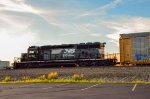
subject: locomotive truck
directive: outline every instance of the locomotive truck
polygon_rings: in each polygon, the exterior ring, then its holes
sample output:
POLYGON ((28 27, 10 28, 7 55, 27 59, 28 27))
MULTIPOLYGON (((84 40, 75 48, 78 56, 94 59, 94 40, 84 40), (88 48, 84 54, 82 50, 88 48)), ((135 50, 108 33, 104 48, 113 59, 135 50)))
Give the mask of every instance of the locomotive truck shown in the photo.
POLYGON ((95 43, 87 42, 89 43, 71 44, 53 45, 35 46, 29 46, 28 50, 27 48, 27 53, 22 53, 21 56, 20 61, 15 61, 14 64, 14 68, 34 68, 51 67, 56 67, 73 66, 110 66, 115 65, 117 61, 115 58, 109 59, 105 59, 104 56, 104 52, 105 44, 107 43, 93 42, 95 43))

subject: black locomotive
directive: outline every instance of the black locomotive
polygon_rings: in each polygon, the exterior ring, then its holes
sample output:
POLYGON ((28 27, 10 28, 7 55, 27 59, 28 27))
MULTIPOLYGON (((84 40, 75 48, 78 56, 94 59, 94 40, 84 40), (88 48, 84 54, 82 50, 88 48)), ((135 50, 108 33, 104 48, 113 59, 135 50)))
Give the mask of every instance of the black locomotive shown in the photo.
POLYGON ((56 67, 73 66, 106 66, 115 65, 116 63, 116 59, 105 59, 104 57, 104 53, 105 43, 96 42, 92 43, 88 42, 90 43, 71 44, 54 45, 38 46, 30 46, 27 51, 27 53, 22 53, 20 61, 15 61, 14 64, 14 68, 29 68, 46 67, 56 67))

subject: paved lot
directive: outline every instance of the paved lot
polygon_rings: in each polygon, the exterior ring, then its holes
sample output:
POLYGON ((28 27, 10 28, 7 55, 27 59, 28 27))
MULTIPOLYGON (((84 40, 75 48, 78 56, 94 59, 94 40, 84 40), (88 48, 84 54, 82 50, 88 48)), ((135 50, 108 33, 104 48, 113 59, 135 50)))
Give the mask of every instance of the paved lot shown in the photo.
POLYGON ((38 83, 36 84, 0 84, 0 99, 150 99, 150 85, 146 85, 124 84, 80 84, 58 83, 54 84, 50 83, 38 83))

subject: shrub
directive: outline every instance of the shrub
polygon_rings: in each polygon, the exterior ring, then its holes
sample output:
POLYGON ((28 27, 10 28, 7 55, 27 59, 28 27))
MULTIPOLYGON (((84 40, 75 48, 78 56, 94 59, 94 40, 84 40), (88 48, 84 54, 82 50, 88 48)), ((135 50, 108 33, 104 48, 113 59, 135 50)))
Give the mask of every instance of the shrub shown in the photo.
POLYGON ((27 80, 30 80, 30 77, 29 76, 25 76, 21 79, 25 81, 27 80))
POLYGON ((40 80, 45 80, 46 79, 46 75, 42 75, 40 76, 39 77, 40 80))
POLYGON ((4 81, 9 82, 7 81, 11 81, 11 77, 10 76, 6 76, 4 79, 4 81))
POLYGON ((56 72, 52 72, 48 74, 48 79, 57 79, 58 77, 58 73, 56 72))
POLYGON ((73 80, 82 80, 83 78, 83 74, 79 75, 80 74, 74 74, 72 77, 73 80))

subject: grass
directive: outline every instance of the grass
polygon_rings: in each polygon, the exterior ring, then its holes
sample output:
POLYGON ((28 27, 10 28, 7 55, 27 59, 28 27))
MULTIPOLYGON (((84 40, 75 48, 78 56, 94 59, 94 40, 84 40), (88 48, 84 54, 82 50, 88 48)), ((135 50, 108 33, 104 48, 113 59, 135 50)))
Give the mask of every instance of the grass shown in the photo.
POLYGON ((118 82, 114 81, 107 82, 100 80, 95 81, 97 80, 79 80, 65 79, 58 79, 52 80, 44 79, 46 80, 34 79, 30 79, 32 80, 28 80, 24 81, 23 80, 11 81, 1 81, 0 84, 13 84, 28 83, 92 83, 107 84, 150 84, 150 82, 137 81, 127 82, 122 82, 116 81, 118 82))

